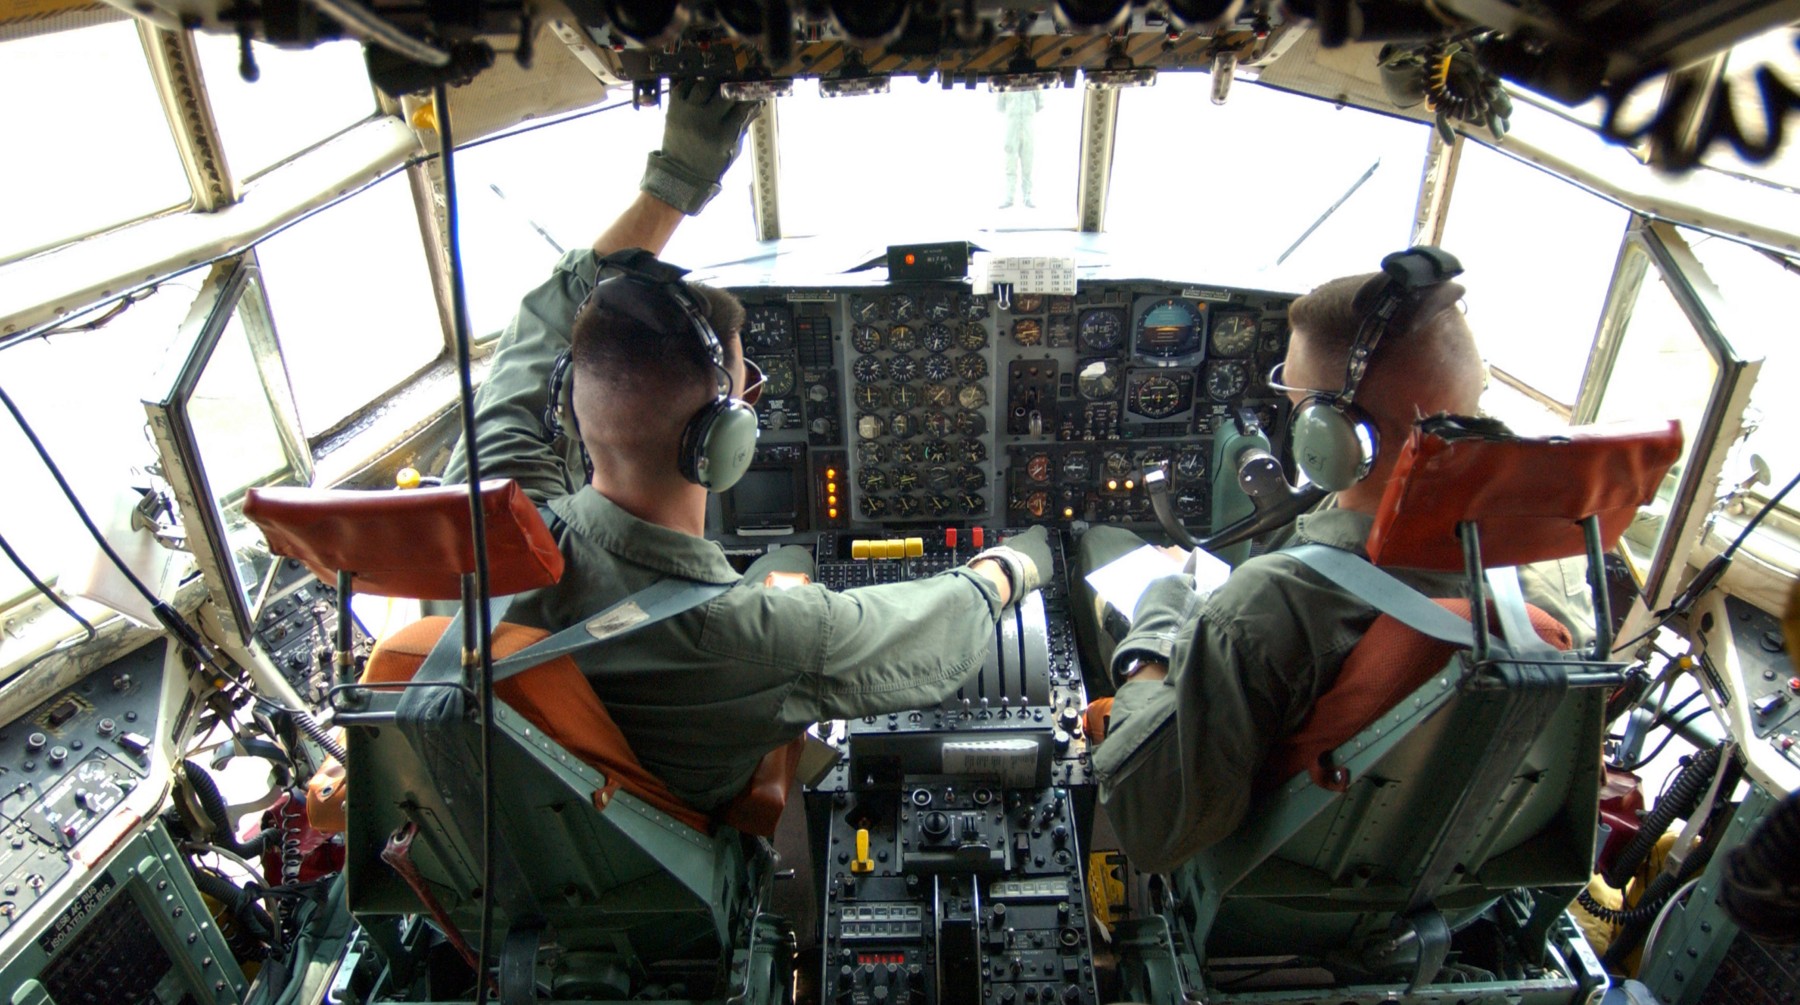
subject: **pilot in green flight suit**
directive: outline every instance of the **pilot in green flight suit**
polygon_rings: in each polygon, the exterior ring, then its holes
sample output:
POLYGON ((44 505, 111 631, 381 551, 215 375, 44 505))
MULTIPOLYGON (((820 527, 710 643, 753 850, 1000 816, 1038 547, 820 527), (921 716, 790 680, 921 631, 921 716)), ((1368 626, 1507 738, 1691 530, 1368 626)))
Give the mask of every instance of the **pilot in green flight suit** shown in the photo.
MULTIPOLYGON (((565 628, 665 577, 736 586, 699 606, 575 657, 642 763, 696 809, 715 811, 742 790, 760 759, 816 721, 900 711, 937 704, 980 668, 1003 606, 1033 589, 1050 560, 1042 530, 1022 535, 956 569, 922 580, 835 593, 817 584, 780 589, 762 585, 765 571, 811 567, 800 549, 780 549, 741 577, 704 533, 708 491, 677 470, 678 440, 689 418, 715 398, 719 387, 695 329, 667 292, 620 278, 582 307, 597 281, 601 255, 638 246, 659 253, 684 215, 696 213, 715 193, 758 106, 730 101, 701 84, 671 97, 662 149, 652 154, 639 197, 591 248, 565 254, 546 283, 526 295, 500 342, 495 365, 477 396, 477 438, 483 478, 511 477, 559 518, 554 529, 567 564, 559 584, 517 598, 507 620, 553 630, 565 628), (572 397, 575 425, 594 466, 591 483, 579 484, 581 467, 543 439, 542 421, 553 364, 573 338, 572 397)), ((726 293, 692 287, 718 333, 733 394, 743 394, 746 370, 738 337, 743 311, 726 293)), ((445 480, 466 478, 466 461, 459 445, 445 480)))
MULTIPOLYGON (((1379 612, 1291 557, 1267 552, 1236 567, 1225 584, 1206 597, 1197 596, 1190 576, 1173 576, 1154 581, 1139 600, 1129 633, 1117 644, 1109 663, 1117 688, 1106 738, 1093 756, 1102 801, 1128 855, 1139 870, 1165 871, 1230 834, 1241 821, 1273 743, 1297 729, 1379 612)), ((1453 296, 1447 308, 1389 331, 1373 356, 1356 401, 1376 420, 1381 443, 1401 444, 1417 416, 1437 413, 1476 414, 1484 381, 1484 363, 1453 296)), ((1279 387, 1298 403, 1301 389, 1343 387, 1346 357, 1360 321, 1351 300, 1370 275, 1333 279, 1290 307, 1292 336, 1279 387)), ((1382 450, 1368 476, 1278 533, 1269 551, 1311 541, 1363 554, 1376 509, 1400 451, 1382 450)), ((1521 568, 1525 597, 1569 628, 1578 646, 1591 640, 1593 621, 1583 559, 1521 568)), ((1080 548, 1084 566, 1091 569, 1143 544, 1120 528, 1096 527, 1084 535, 1080 548)), ((1461 597, 1466 591, 1462 575, 1392 568, 1386 571, 1431 597, 1461 597)))

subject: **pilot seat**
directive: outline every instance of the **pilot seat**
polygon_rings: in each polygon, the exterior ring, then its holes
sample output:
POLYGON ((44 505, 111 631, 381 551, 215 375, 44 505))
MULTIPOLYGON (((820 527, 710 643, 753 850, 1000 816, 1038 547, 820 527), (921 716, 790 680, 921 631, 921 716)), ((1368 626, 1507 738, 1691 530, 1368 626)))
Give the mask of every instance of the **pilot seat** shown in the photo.
MULTIPOLYGON (((549 633, 501 620, 506 596, 555 583, 563 560, 538 511, 513 481, 481 485, 495 615, 491 646, 495 701, 488 765, 494 785, 484 793, 479 671, 465 617, 424 619, 378 642, 359 681, 343 666, 331 700, 348 738, 344 774, 347 896, 379 963, 366 1000, 468 1000, 475 997, 476 946, 482 944, 484 900, 489 901, 489 987, 501 1001, 662 999, 772 1005, 791 998, 793 935, 783 920, 769 913, 775 859, 769 841, 796 771, 797 744, 770 753, 740 798, 714 818, 685 805, 640 764, 564 646, 530 648, 549 633), (492 894, 483 885, 484 822, 493 828, 492 894)), ((338 589, 345 619, 350 592, 451 601, 469 596, 474 564, 466 487, 385 492, 254 489, 244 508, 278 554, 298 558, 338 589)))
POLYGON ((1441 417, 1420 422, 1405 447, 1362 556, 1314 544, 1287 551, 1382 612, 1302 725, 1272 751, 1244 822, 1224 840, 1148 884, 1154 913, 1125 923, 1117 934, 1126 999, 1147 1002, 1581 1002, 1606 985, 1605 973, 1564 910, 1590 877, 1594 859, 1606 697, 1627 668, 1614 660, 1601 560, 1680 454, 1681 434, 1676 423, 1575 428, 1542 439, 1522 439, 1483 421, 1441 417), (1596 617, 1594 645, 1573 652, 1566 628, 1523 600, 1516 566, 1586 553, 1596 617), (1465 572, 1470 600, 1430 600, 1380 570, 1382 566, 1465 572))

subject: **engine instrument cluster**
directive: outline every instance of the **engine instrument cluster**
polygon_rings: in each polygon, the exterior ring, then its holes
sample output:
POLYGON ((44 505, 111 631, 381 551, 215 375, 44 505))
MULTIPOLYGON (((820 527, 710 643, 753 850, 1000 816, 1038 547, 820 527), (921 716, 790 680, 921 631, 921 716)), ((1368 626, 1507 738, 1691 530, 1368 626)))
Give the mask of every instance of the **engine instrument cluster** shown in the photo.
POLYGON ((959 526, 994 521, 1016 524, 1094 522, 1148 525, 1153 519, 1141 475, 1148 465, 1168 465, 1175 509, 1196 534, 1211 525, 1212 433, 1228 416, 1247 408, 1278 443, 1284 432, 1289 403, 1266 386, 1266 374, 1286 354, 1288 294, 1146 282, 1084 282, 1073 296, 973 294, 965 283, 915 283, 843 288, 747 288, 734 290, 746 304, 745 348, 770 381, 758 411, 763 434, 754 473, 731 507, 728 532, 765 525, 786 530, 820 530, 887 525, 959 526))

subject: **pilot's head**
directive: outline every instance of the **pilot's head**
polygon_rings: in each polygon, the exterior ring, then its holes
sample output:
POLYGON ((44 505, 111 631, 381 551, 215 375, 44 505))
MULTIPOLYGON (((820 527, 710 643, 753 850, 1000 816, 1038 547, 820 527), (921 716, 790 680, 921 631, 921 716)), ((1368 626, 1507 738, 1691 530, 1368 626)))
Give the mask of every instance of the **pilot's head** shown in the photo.
MULTIPOLYGON (((597 480, 628 478, 645 491, 692 485, 680 474, 676 460, 682 433, 693 416, 717 396, 720 379, 705 345, 679 303, 666 290, 644 283, 616 280, 602 283, 577 314, 572 331, 573 386, 572 402, 580 433, 594 466, 597 480)), ((700 283, 686 284, 720 342, 733 396, 745 391, 746 368, 739 335, 746 313, 732 295, 700 283)))
MULTIPOLYGON (((1476 415, 1485 378, 1485 365, 1458 302, 1465 290, 1458 283, 1446 282, 1419 292, 1414 301, 1401 309, 1373 353, 1354 401, 1375 420, 1382 449, 1368 478, 1353 489, 1378 494, 1416 418, 1441 412, 1476 415)), ((1293 302, 1288 313, 1292 333, 1280 383, 1288 387, 1335 391, 1344 388, 1349 351, 1364 319, 1363 305, 1357 295, 1379 272, 1333 279, 1293 302)), ((1297 404, 1305 395, 1291 390, 1288 395, 1297 404)))

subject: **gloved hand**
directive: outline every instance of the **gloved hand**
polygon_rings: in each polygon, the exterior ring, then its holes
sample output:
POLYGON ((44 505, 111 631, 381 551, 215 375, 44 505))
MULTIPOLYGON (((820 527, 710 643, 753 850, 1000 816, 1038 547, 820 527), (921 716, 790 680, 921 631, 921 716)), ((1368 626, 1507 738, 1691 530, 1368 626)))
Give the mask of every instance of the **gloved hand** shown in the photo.
POLYGON ((720 180, 741 150, 744 127, 762 110, 762 102, 738 102, 720 95, 717 81, 694 79, 675 84, 668 98, 662 148, 650 154, 640 189, 690 215, 696 215, 721 189, 720 180))
POLYGON ((1043 525, 1037 525, 1023 532, 1003 539, 1002 545, 1021 554, 1031 563, 1032 567, 1028 585, 1015 596, 1015 601, 1022 599, 1023 594, 1039 587, 1045 579, 1054 573, 1054 562, 1047 530, 1043 525))

